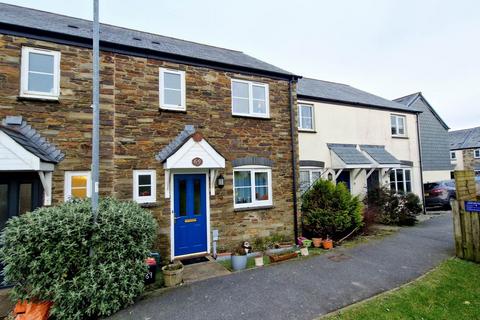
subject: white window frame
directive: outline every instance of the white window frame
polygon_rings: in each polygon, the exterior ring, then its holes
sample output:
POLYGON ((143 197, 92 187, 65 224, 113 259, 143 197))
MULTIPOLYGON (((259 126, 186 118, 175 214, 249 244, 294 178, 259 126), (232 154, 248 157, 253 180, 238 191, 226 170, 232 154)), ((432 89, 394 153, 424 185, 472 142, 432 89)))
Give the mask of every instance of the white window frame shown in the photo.
MULTIPOLYGON (((411 168, 396 168, 398 169, 393 169, 391 170, 395 172, 394 176, 395 178, 394 184, 395 182, 395 192, 398 193, 398 184, 396 171, 401 170, 403 171, 403 182, 404 191, 402 192, 406 193, 410 193, 413 192, 413 185, 412 183, 413 179, 412 172, 411 168), (408 171, 410 172, 410 179, 411 180, 407 181, 405 172, 408 171), (407 191, 407 182, 410 182, 410 191, 407 191)), ((392 181, 390 179, 390 188, 391 186, 392 181)))
POLYGON ((479 159, 480 157, 480 149, 474 149, 474 157, 475 159, 479 159))
POLYGON ((314 122, 315 117, 314 110, 314 106, 310 104, 299 103, 298 106, 298 129, 302 131, 314 131, 315 129, 315 120, 314 122), (303 127, 303 119, 301 109, 302 111, 302 107, 306 107, 311 109, 311 117, 312 128, 307 128, 303 127))
MULTIPOLYGON (((309 176, 309 185, 307 189, 311 187, 313 183, 317 181, 318 179, 314 181, 313 180, 313 173, 319 173, 320 175, 319 179, 321 179, 322 175, 325 172, 322 169, 314 167, 300 167, 299 173, 300 172, 308 172, 309 176)), ((301 188, 301 186, 298 187, 301 188)), ((300 178, 300 173, 299 176, 300 178)))
POLYGON ((407 137, 407 120, 405 115, 393 114, 391 114, 390 117, 390 133, 392 128, 392 123, 391 118, 393 117, 395 118, 395 122, 396 134, 391 133, 393 137, 407 137), (403 120, 404 128, 404 132, 403 134, 399 134, 398 132, 399 124, 399 118, 402 118, 403 120))
POLYGON ((67 171, 65 172, 64 189, 64 198, 65 202, 71 200, 72 198, 72 192, 71 178, 77 176, 87 176, 87 198, 91 198, 91 183, 92 185, 91 176, 91 172, 89 171, 67 171))
POLYGON ((186 90, 185 75, 185 71, 176 70, 164 68, 159 68, 159 100, 160 108, 167 110, 186 111, 186 90), (168 73, 180 75, 180 79, 181 85, 180 89, 181 93, 181 105, 174 105, 165 103, 165 93, 164 95, 165 90, 164 86, 165 82, 164 79, 165 73, 168 73))
POLYGON ((137 202, 138 203, 155 203, 156 201, 156 170, 133 170, 133 200, 137 202), (142 175, 150 175, 151 179, 151 195, 149 196, 139 196, 138 194, 138 190, 140 186, 139 183, 139 176, 142 175))
POLYGON ((21 65, 20 96, 22 97, 37 98, 41 99, 58 100, 60 93, 60 63, 61 53, 57 51, 28 47, 22 47, 21 65), (53 83, 53 92, 49 93, 37 91, 29 91, 28 88, 29 66, 29 53, 35 53, 45 55, 49 55, 53 56, 54 60, 53 83))
POLYGON ((231 79, 231 107, 232 115, 248 117, 265 118, 270 118, 269 105, 269 84, 261 83, 250 81, 235 79, 231 79), (234 82, 243 83, 248 84, 249 88, 249 113, 244 113, 234 112, 234 106, 233 85, 234 82), (253 113, 253 86, 264 87, 265 91, 265 103, 266 113, 253 113))
POLYGON ((242 166, 234 168, 233 173, 233 195, 234 209, 249 208, 271 206, 273 205, 272 190, 272 173, 270 167, 262 166, 242 166), (243 203, 239 204, 235 203, 235 194, 236 190, 235 185, 235 172, 244 172, 249 170, 250 174, 251 184, 250 183, 252 202, 250 203, 243 203), (256 200, 255 193, 255 173, 267 173, 268 183, 268 200, 256 200))
POLYGON ((450 151, 450 157, 451 161, 455 161, 457 160, 456 156, 456 152, 454 151, 450 151))

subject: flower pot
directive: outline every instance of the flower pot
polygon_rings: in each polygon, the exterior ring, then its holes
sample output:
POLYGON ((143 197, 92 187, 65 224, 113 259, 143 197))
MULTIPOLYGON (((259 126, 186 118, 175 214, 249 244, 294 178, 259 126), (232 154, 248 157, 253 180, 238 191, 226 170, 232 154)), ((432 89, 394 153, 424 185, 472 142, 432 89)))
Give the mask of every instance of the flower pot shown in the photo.
POLYGON ((255 266, 258 267, 262 267, 264 265, 263 256, 258 256, 256 257, 255 258, 255 266))
POLYGON ((236 271, 242 270, 246 268, 247 262, 247 255, 232 255, 231 258, 231 262, 233 270, 236 271))
POLYGON ((278 262, 290 259, 295 258, 298 256, 297 252, 289 252, 291 253, 286 253, 275 255, 269 255, 269 258, 271 263, 278 262))
POLYGON ((302 256, 308 256, 309 254, 308 247, 302 247, 300 250, 302 256))
POLYGON ((322 238, 312 238, 312 240, 314 247, 319 248, 322 246, 322 238))
POLYGON ((333 241, 331 239, 327 239, 322 242, 323 246, 323 248, 328 250, 333 248, 333 241))
POLYGON ((311 246, 312 244, 312 240, 306 239, 307 240, 303 240, 303 247, 307 247, 307 248, 311 246))
POLYGON ((34 302, 18 301, 12 313, 16 316, 16 319, 29 319, 48 320, 49 316, 50 309, 53 303, 48 301, 38 302, 34 302))
POLYGON ((184 268, 182 264, 171 264, 163 267, 162 266, 162 271, 164 279, 164 283, 166 287, 171 287, 175 286, 179 284, 183 281, 183 272, 184 268))

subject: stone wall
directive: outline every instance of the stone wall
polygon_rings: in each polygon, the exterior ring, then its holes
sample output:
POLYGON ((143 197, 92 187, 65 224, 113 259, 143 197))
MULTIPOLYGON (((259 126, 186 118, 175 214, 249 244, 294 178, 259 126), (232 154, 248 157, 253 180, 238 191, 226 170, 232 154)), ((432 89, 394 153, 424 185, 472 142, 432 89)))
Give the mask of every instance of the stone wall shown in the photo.
MULTIPOLYGON (((163 256, 169 254, 170 212, 170 199, 164 198, 164 173, 162 164, 155 160, 155 154, 165 146, 188 124, 195 125, 209 143, 227 159, 226 168, 222 173, 225 177, 225 188, 216 190, 216 195, 210 197, 211 217, 211 228, 220 230, 220 246, 228 247, 245 240, 277 234, 283 234, 293 237, 293 208, 289 98, 288 81, 249 76, 188 65, 170 63, 152 59, 101 52, 101 152, 100 191, 102 195, 112 195, 121 199, 132 199, 132 169, 157 169, 157 204, 151 209, 160 224, 160 235, 158 244, 163 256), (264 157, 272 160, 273 209, 235 212, 233 208, 232 169, 231 160, 248 156, 264 157), (253 80, 269 84, 270 119, 261 119, 231 116, 231 78, 253 80), (160 66, 186 71, 186 112, 159 111, 158 77, 160 66)), ((86 49, 15 37, 0 35, 0 118, 10 115, 21 115, 36 129, 51 142, 55 144, 66 154, 66 158, 56 168, 53 180, 53 203, 63 202, 64 170, 89 170, 91 155, 91 51, 86 49), (61 94, 58 102, 19 100, 20 66, 21 49, 23 45, 46 48, 61 51, 61 94)), ((299 145, 295 142, 297 154, 299 145)))

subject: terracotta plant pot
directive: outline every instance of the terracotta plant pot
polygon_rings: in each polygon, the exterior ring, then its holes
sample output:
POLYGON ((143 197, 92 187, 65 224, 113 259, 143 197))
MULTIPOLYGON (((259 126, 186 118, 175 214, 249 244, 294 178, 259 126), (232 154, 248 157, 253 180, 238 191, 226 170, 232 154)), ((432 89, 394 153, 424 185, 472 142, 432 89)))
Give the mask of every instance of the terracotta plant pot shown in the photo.
POLYGON ((28 319, 43 320, 47 320, 49 316, 50 307, 54 304, 51 302, 46 301, 42 302, 34 302, 18 301, 15 307, 13 312, 17 319, 28 319))
POLYGON ((256 257, 255 258, 255 266, 258 267, 262 267, 264 265, 263 256, 261 255, 256 257))
POLYGON ((323 240, 322 245, 323 243, 323 248, 329 250, 333 248, 333 240, 329 239, 325 239, 327 240, 323 240))
POLYGON ((163 267, 162 266, 162 271, 164 279, 164 283, 166 287, 171 287, 175 286, 179 284, 183 281, 183 272, 184 268, 182 264, 171 264, 163 267))
POLYGON ((312 238, 312 240, 314 247, 319 248, 322 246, 322 238, 312 238))
POLYGON ((278 262, 290 259, 295 258, 298 256, 297 252, 289 252, 291 253, 287 253, 275 255, 269 255, 269 258, 271 263, 278 262))
POLYGON ((302 256, 308 256, 309 254, 308 247, 302 247, 300 250, 302 256))

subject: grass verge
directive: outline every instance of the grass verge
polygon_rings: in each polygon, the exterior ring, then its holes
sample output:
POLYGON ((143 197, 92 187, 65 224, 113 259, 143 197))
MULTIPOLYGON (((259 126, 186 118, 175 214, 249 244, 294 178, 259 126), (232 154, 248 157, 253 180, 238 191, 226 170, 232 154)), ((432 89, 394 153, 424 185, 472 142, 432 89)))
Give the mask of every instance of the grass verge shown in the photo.
POLYGON ((357 320, 370 319, 380 320, 385 319, 391 320, 400 319, 454 319, 458 320, 467 319, 480 319, 480 288, 479 284, 480 278, 480 265, 457 259, 451 259, 444 262, 436 269, 418 281, 399 289, 357 305, 354 305, 329 316, 320 319, 325 320, 346 320, 353 319, 357 320))

